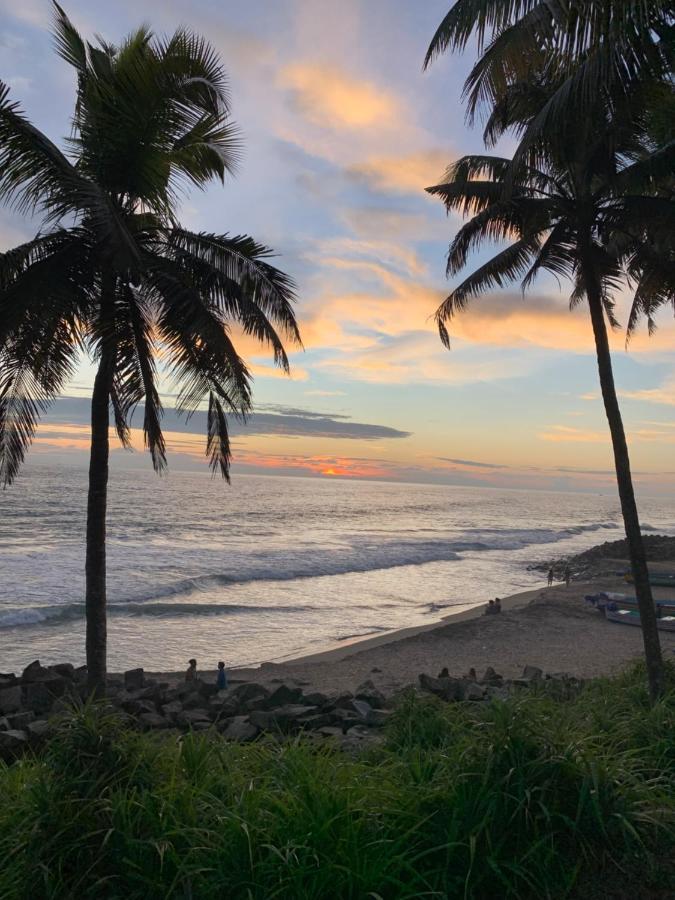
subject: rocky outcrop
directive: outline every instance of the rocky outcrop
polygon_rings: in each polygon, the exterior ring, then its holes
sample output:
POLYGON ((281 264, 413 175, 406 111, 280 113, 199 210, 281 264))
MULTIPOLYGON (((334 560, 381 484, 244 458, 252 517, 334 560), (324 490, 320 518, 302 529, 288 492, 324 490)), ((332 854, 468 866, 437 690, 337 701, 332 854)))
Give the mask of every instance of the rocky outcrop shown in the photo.
POLYGON ((475 676, 475 672, 471 669, 471 674, 462 678, 442 677, 435 678, 425 674, 420 674, 419 683, 422 690, 431 693, 445 701, 470 701, 505 700, 522 688, 537 689, 556 696, 569 698, 579 691, 583 682, 568 673, 559 673, 545 674, 540 667, 525 665, 521 677, 508 680, 499 675, 492 667, 488 667, 480 681, 475 676))

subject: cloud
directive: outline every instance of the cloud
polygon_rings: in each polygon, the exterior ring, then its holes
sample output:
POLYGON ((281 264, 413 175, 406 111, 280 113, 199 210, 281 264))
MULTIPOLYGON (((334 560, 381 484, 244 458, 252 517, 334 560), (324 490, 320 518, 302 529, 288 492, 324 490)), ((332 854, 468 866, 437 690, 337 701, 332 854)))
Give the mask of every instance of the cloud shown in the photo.
POLYGON ((346 396, 346 392, 338 390, 330 391, 332 390, 311 390, 303 392, 307 396, 329 397, 338 396, 346 396))
POLYGON ((497 464, 473 461, 471 460, 456 459, 444 457, 437 457, 438 460, 454 464, 471 468, 502 469, 509 468, 508 466, 501 464, 497 464))
POLYGON ((293 109, 314 125, 334 130, 372 128, 393 128, 399 120, 400 114, 399 102, 393 94, 367 81, 354 79, 346 75, 336 67, 320 63, 299 62, 283 67, 279 74, 279 85, 288 91, 293 109))
POLYGON ((538 439, 551 442, 570 443, 607 443, 610 439, 608 432, 599 432, 587 430, 583 430, 567 426, 558 425, 552 427, 550 431, 537 434, 538 439))
POLYGON ((379 192, 412 193, 423 197, 425 188, 437 183, 441 180, 442 174, 451 161, 451 153, 446 149, 423 149, 401 155, 385 155, 373 156, 363 161, 345 167, 345 174, 351 179, 379 192))
MULTIPOLYGON (((353 440, 372 441, 384 439, 401 439, 409 437, 411 433, 390 427, 374 424, 354 422, 346 416, 332 416, 318 412, 282 407, 284 413, 266 413, 254 412, 248 417, 245 424, 230 417, 228 422, 230 433, 233 437, 258 435, 307 436, 337 440, 353 440)), ((43 419, 42 431, 44 435, 53 434, 56 426, 60 437, 71 436, 78 441, 87 433, 90 410, 89 401, 85 398, 69 397, 58 399, 43 419)), ((162 426, 170 433, 202 437, 207 431, 206 412, 197 411, 187 422, 172 409, 165 409, 162 426)), ((136 428, 142 420, 142 407, 138 407, 131 424, 136 428)))
POLYGON ((675 406, 675 376, 670 376, 660 387, 651 389, 627 390, 618 391, 621 397, 657 404, 675 406))

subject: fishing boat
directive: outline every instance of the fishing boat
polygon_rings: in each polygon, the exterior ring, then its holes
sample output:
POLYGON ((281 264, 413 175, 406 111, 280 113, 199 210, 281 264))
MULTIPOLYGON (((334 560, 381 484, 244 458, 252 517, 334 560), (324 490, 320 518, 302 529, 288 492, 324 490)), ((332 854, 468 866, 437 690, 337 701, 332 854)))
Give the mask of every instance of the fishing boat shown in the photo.
MULTIPOLYGON (((638 609, 638 602, 636 597, 613 592, 600 592, 597 594, 585 596, 585 601, 590 605, 601 611, 613 606, 617 608, 626 609, 638 609)), ((671 614, 675 614, 675 599, 655 600, 655 606, 657 610, 657 615, 661 616, 671 614)))
MULTIPOLYGON (((659 573, 654 573, 649 576, 650 585, 655 586, 670 586, 675 587, 675 574, 659 573)), ((632 573, 628 572, 624 574, 625 581, 632 584, 634 581, 632 573)))
MULTIPOLYGON (((604 610, 606 619, 617 623, 640 626, 640 614, 636 603, 620 604, 614 601, 606 604, 604 610)), ((675 601, 661 601, 657 604, 657 629, 675 632, 675 601)))

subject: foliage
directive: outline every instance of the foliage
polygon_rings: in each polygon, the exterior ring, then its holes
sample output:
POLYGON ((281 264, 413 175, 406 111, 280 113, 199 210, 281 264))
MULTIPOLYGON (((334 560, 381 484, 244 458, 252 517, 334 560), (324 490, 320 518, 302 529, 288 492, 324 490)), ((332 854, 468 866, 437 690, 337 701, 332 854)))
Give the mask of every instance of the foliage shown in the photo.
POLYGON ((658 897, 656 887, 675 889, 666 861, 675 846, 675 671, 670 670, 670 691, 654 707, 649 704, 642 673, 636 670, 617 679, 592 681, 575 700, 557 700, 544 692, 486 705, 447 704, 411 693, 402 696, 383 745, 357 759, 308 738, 233 746, 210 734, 171 737, 125 731, 103 708, 92 706, 66 721, 41 755, 0 769, 3 803, 0 807, 0 895, 4 898, 171 898, 226 896, 232 898, 497 898, 592 898, 608 884, 617 884, 612 897, 658 897))
POLYGON ((159 38, 143 27, 115 47, 100 38, 95 45, 84 41, 60 7, 55 3, 55 49, 77 74, 77 92, 70 137, 63 151, 31 124, 0 81, 0 201, 43 220, 36 238, 0 255, 0 483, 9 484, 16 476, 42 413, 67 383, 83 350, 96 361, 105 397, 109 397, 120 442, 128 447, 130 417, 137 404, 144 403, 143 432, 157 471, 166 463, 156 368, 159 358, 177 390, 176 408, 188 417, 204 405, 207 410, 207 453, 212 469, 228 477, 230 452, 226 413, 244 416, 251 407, 251 375, 232 341, 232 324, 270 347, 277 365, 289 369, 283 339, 300 342, 293 310, 293 280, 268 262, 272 251, 249 236, 189 232, 178 225, 176 204, 187 187, 201 188, 235 171, 239 149, 238 131, 231 121, 227 80, 214 48, 184 27, 168 38, 159 38))

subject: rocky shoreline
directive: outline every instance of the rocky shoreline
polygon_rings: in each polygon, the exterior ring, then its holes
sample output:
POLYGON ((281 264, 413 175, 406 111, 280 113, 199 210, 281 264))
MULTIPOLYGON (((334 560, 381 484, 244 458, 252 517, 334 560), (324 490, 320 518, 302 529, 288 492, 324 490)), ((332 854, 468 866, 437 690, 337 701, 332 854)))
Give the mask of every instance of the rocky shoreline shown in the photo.
MULTIPOLYGON (((214 730, 226 740, 243 742, 302 733, 321 739, 333 739, 345 750, 357 749, 379 741, 378 731, 385 725, 402 695, 411 690, 425 691, 447 702, 475 702, 507 699, 519 691, 536 687, 566 698, 579 690, 583 682, 567 674, 546 675, 539 667, 526 666, 520 679, 505 679, 489 666, 480 678, 473 669, 463 677, 452 677, 443 672, 437 678, 421 672, 417 682, 387 697, 368 679, 352 692, 305 691, 300 683, 279 679, 276 685, 243 680, 221 691, 212 683, 197 680, 173 685, 147 677, 141 668, 108 678, 106 701, 126 725, 143 730, 174 731, 181 733, 214 730)), ((18 676, 11 674, 0 675, 0 758, 10 760, 43 743, 54 729, 57 718, 62 718, 87 699, 86 668, 63 664, 45 667, 35 660, 18 676)))
MULTIPOLYGON (((572 580, 583 580, 593 577, 612 575, 617 574, 617 563, 622 562, 629 569, 629 553, 626 538, 620 540, 604 542, 575 555, 528 565, 527 570, 546 573, 552 568, 555 580, 562 581, 567 567, 569 567, 572 580), (612 566, 612 561, 617 562, 612 566)), ((670 562, 675 560, 675 537, 657 534, 643 535, 646 557, 648 562, 670 562)))

